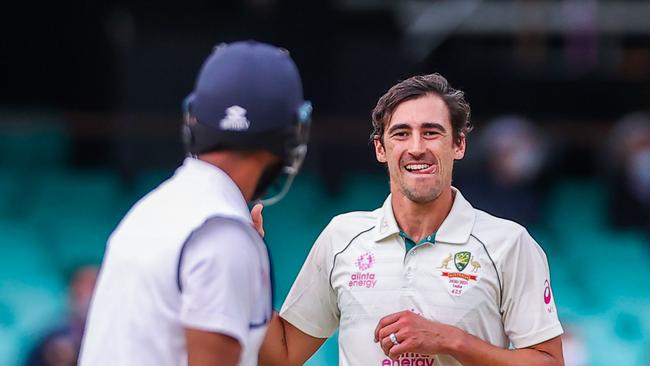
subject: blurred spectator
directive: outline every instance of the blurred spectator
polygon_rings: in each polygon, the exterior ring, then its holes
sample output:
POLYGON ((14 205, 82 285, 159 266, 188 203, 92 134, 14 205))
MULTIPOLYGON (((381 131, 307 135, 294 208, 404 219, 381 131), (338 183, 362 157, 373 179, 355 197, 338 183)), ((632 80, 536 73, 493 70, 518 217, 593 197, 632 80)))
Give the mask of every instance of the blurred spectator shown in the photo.
POLYGON ((627 115, 620 119, 613 128, 606 152, 608 167, 608 177, 610 197, 609 206, 610 221, 616 227, 623 228, 636 227, 643 228, 650 234, 650 112, 636 112, 627 115))
POLYGON ((564 362, 565 366, 585 366, 589 364, 589 353, 583 337, 577 328, 571 325, 563 324, 565 333, 562 335, 563 351, 564 362))
POLYGON ((465 195, 479 208, 497 216, 514 220, 526 226, 538 224, 543 196, 543 174, 547 159, 547 143, 538 128, 525 117, 514 115, 499 116, 487 124, 480 136, 478 151, 474 153, 475 165, 472 169, 463 171, 457 176, 457 180, 465 195))
POLYGON ((25 366, 70 366, 77 365, 77 359, 80 347, 87 312, 97 277, 98 270, 95 266, 80 267, 74 274, 70 283, 69 292, 70 300, 70 312, 68 317, 64 323, 47 332, 46 336, 35 347, 31 352, 25 366))

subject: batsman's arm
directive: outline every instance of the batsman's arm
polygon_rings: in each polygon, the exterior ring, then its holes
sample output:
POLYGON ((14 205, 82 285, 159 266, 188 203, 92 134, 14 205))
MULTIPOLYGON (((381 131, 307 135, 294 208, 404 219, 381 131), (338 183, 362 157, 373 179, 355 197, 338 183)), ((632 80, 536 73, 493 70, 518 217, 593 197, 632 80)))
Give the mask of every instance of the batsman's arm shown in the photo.
POLYGON ((313 337, 303 332, 285 320, 275 311, 268 329, 259 354, 259 364, 262 366, 296 366, 303 365, 317 350, 327 339, 313 337))
POLYGON ((214 366, 218 365, 227 366, 234 366, 238 364, 241 352, 241 347, 239 343, 236 339, 226 335, 217 333, 202 331, 197 329, 185 328, 185 333, 188 357, 188 366, 214 366))

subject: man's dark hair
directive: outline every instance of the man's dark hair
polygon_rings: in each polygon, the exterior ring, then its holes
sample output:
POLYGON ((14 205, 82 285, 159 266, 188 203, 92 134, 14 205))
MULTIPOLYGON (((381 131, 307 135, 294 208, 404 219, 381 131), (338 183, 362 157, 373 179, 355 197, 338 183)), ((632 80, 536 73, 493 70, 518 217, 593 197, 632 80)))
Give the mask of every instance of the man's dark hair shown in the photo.
POLYGON ((463 91, 451 87, 446 79, 441 75, 437 73, 414 76, 408 79, 402 81, 392 87, 380 98, 372 112, 373 131, 370 139, 379 138, 383 145, 383 135, 385 127, 398 105, 406 101, 419 98, 429 94, 439 96, 444 102, 448 110, 453 131, 454 142, 459 144, 461 135, 467 135, 473 128, 470 118, 471 109, 469 104, 465 99, 463 91))

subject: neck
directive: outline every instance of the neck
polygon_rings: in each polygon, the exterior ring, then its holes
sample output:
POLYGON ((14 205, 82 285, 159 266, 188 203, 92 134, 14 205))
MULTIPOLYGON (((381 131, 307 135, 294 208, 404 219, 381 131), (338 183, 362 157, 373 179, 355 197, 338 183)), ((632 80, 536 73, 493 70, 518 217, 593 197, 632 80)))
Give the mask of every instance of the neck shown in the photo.
POLYGON ((399 192, 394 192, 391 196, 391 201, 392 207, 396 221, 401 230, 407 234, 414 240, 418 242, 432 233, 437 232, 445 218, 447 217, 453 204, 454 194, 449 186, 435 199, 429 202, 423 203, 417 203, 410 200, 399 192))
POLYGON ((216 166, 225 172, 233 181, 238 187, 247 202, 251 201, 255 192, 256 187, 266 165, 264 152, 245 152, 219 151, 199 155, 199 159, 216 166))

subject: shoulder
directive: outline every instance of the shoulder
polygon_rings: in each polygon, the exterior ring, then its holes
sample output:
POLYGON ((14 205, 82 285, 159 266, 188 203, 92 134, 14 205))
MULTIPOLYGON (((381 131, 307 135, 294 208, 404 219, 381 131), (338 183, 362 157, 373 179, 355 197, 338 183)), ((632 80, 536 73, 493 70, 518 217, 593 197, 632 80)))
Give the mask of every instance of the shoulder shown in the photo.
POLYGON ((214 233, 225 232, 234 232, 249 235, 256 232, 255 231, 251 223, 239 217, 232 215, 224 215, 217 213, 205 219, 204 223, 197 228, 196 231, 206 231, 214 233))
POLYGON ((471 234, 479 237, 503 239, 508 238, 515 238, 520 236, 527 231, 522 225, 514 221, 508 219, 497 217, 481 210, 476 209, 476 218, 474 228, 471 234))
POLYGON ((364 227, 369 227, 374 225, 378 217, 379 209, 372 211, 354 211, 341 214, 334 216, 328 225, 328 227, 342 231, 354 231, 359 228, 364 227))
POLYGON ((187 278, 203 278, 210 281, 219 279, 224 280, 231 278, 249 278, 250 274, 258 272, 250 270, 264 264, 265 247, 262 240, 256 232, 246 223, 236 219, 225 217, 212 217, 192 233, 182 247, 179 262, 178 274, 179 288, 183 288, 187 278))
POLYGON ((261 239, 249 223, 243 221, 237 218, 222 216, 212 216, 190 234, 185 245, 186 250, 194 250, 206 254, 211 253, 218 254, 219 258, 237 257, 250 258, 250 256, 259 250, 261 239))
POLYGON ((378 210, 373 211, 357 211, 345 213, 335 216, 331 220, 323 230, 317 240, 316 244, 325 248, 326 250, 334 253, 342 250, 355 240, 363 240, 366 235, 371 235, 373 229, 377 220, 378 210))
POLYGON ((377 220, 379 210, 375 210, 373 211, 355 211, 341 214, 334 217, 327 226, 324 231, 328 231, 331 235, 335 235, 341 239, 352 238, 366 232, 370 232, 373 227, 374 227, 377 220))
POLYGON ((474 226, 471 233, 471 236, 485 246, 489 252, 497 254, 497 257, 501 257, 512 250, 517 249, 521 246, 536 246, 536 244, 524 226, 514 221, 497 217, 480 210, 476 210, 476 217, 474 226))

